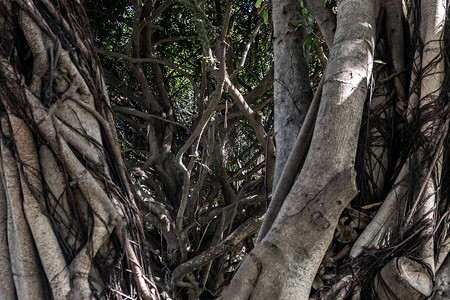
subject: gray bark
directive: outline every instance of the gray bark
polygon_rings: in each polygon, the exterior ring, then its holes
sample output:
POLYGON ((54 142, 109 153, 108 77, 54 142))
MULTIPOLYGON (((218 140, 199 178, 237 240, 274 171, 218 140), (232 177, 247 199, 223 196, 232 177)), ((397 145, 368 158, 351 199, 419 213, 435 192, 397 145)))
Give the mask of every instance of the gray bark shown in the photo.
POLYGON ((334 36, 336 29, 336 17, 331 10, 331 8, 324 5, 324 2, 320 1, 312 0, 306 0, 305 2, 308 9, 310 11, 318 25, 325 41, 329 49, 331 49, 333 44, 334 36))
POLYGON ((303 44, 307 34, 305 25, 297 28, 288 24, 289 22, 303 19, 300 10, 299 2, 295 0, 274 0, 272 4, 274 35, 274 118, 275 139, 277 149, 276 158, 275 171, 273 183, 273 190, 275 190, 279 179, 307 113, 310 104, 312 100, 312 91, 310 85, 308 72, 308 54, 303 54, 303 44))
POLYGON ((441 300, 450 299, 450 260, 448 256, 436 274, 436 277, 435 282, 436 288, 432 298, 434 300, 441 300))
MULTIPOLYGON (((285 181, 282 186, 282 190, 277 190, 278 183, 285 168, 290 155, 307 115, 312 99, 312 92, 309 79, 308 53, 304 54, 302 49, 307 33, 304 25, 295 29, 289 22, 303 20, 299 3, 294 0, 273 1, 274 49, 274 127, 276 147, 276 157, 272 188, 275 196, 281 193, 283 197, 273 197, 265 217, 258 240, 264 236, 274 221, 287 194, 293 180, 287 186, 285 181)), ((309 132, 305 132, 307 137, 309 132)), ((302 145, 305 149, 306 145, 302 145)))
POLYGON ((301 172, 285 201, 273 225, 265 237, 244 261, 222 299, 308 299, 313 279, 325 252, 332 238, 341 212, 357 193, 354 177, 353 168, 363 107, 371 75, 375 38, 375 1, 369 0, 363 1, 347 0, 338 2, 339 15, 336 34, 325 79, 321 103, 309 152, 301 172))

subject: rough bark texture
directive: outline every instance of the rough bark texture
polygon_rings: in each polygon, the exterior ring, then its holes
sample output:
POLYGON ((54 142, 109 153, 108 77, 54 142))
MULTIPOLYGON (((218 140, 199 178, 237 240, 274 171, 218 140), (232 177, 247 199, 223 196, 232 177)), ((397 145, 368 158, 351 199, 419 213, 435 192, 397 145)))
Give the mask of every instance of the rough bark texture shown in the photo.
POLYGON ((96 56, 93 50, 86 17, 80 3, 73 1, 55 3, 47 0, 30 2, 18 1, 0 1, 0 147, 1 164, 0 201, 2 209, 0 231, 2 240, 0 285, 4 299, 90 299, 94 297, 118 297, 116 293, 131 294, 135 291, 144 299, 157 298, 158 294, 142 256, 142 249, 136 246, 142 237, 142 226, 118 145, 109 101, 96 56))
POLYGON ((447 258, 443 264, 436 274, 436 288, 433 295, 432 299, 435 300, 441 300, 450 299, 450 260, 448 256, 447 258))

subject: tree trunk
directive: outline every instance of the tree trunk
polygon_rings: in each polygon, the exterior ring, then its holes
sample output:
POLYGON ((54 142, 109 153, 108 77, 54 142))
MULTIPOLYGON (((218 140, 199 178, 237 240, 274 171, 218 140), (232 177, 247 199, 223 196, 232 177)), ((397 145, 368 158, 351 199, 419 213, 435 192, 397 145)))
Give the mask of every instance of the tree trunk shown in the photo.
POLYGON ((266 235, 244 261, 222 298, 227 299, 307 299, 316 271, 331 240, 341 212, 356 195, 357 191, 353 169, 363 106, 370 80, 375 40, 375 2, 346 0, 338 2, 338 20, 336 33, 323 88, 322 99, 308 156, 295 183, 283 204, 277 218, 266 235), (326 145, 333 145, 329 149, 326 145))
POLYGON ((303 52, 303 46, 307 34, 304 17, 302 15, 300 6, 297 0, 278 0, 272 2, 272 15, 274 31, 274 108, 275 117, 274 119, 275 139, 277 148, 275 172, 273 183, 273 189, 275 189, 279 179, 293 146, 295 140, 305 119, 309 106, 312 100, 312 92, 309 80, 309 76, 304 76, 309 73, 308 59, 309 51, 303 52), (297 22, 300 21, 304 26, 294 27, 291 22, 297 22))
MULTIPOLYGON (((444 145, 448 142, 448 95, 446 91, 448 70, 443 42, 446 7, 441 1, 413 2, 410 14, 399 1, 386 1, 378 5, 366 3, 364 7, 351 6, 351 1, 338 1, 338 24, 330 59, 326 72, 321 104, 307 158, 274 223, 237 272, 225 296, 238 299, 266 295, 276 298, 291 298, 306 299, 309 295, 309 287, 331 239, 338 216, 320 231, 314 220, 314 206, 319 205, 325 190, 334 184, 333 170, 342 170, 342 164, 353 167, 353 159, 358 155, 359 186, 365 186, 358 201, 385 200, 376 217, 359 237, 351 252, 351 266, 327 292, 318 294, 320 299, 336 298, 343 299, 353 292, 356 298, 403 299, 424 299, 432 294, 436 269, 449 250, 444 241, 448 240, 446 225, 442 228, 440 222, 447 220, 448 191, 441 191, 448 179, 447 170, 448 151, 444 145), (367 86, 373 81, 372 89, 365 90, 351 86, 343 79, 346 73, 355 80, 359 61, 361 70, 372 63, 389 64, 389 68, 377 67, 374 75, 360 76, 367 86), (366 97, 367 116, 364 126, 365 131, 357 138, 359 117, 366 97), (370 46, 360 53, 351 48, 359 42, 354 38, 371 32, 362 39, 370 46), (338 108, 352 101, 359 104, 346 109, 345 113, 329 108, 335 99, 338 108), (402 73, 407 69, 408 50, 413 53, 410 80, 402 73), (409 15, 411 41, 402 27, 409 15), (386 131, 383 123, 389 118, 396 127, 391 131, 386 131), (314 192, 315 198, 308 198, 313 186, 325 187, 314 192), (344 22, 347 18, 361 25, 359 29, 344 22), (391 134, 400 134, 401 142, 392 139, 391 134), (373 55, 374 40, 378 41, 376 56, 373 55), (340 154, 338 149, 343 145, 347 156, 340 154), (320 241, 308 242, 312 236, 320 237, 320 241), (252 274, 244 282, 242 274, 252 274), (401 148, 397 154, 392 143, 401 148), (354 142, 359 139, 358 154, 354 142), (394 160, 395 168, 389 165, 389 160, 394 160), (293 236, 299 237, 300 242, 292 241, 293 236), (324 151, 328 144, 333 148, 324 151), (309 224, 302 223, 309 217, 309 224), (400 114, 400 120, 392 120, 400 114), (342 282, 350 283, 344 288, 342 282), (339 94, 336 99, 331 93, 339 94), (355 270, 362 271, 354 276, 355 270), (349 119, 345 114, 354 115, 349 119)), ((440 271, 438 278, 444 290, 439 290, 440 295, 445 295, 445 277, 440 271)), ((335 191, 335 198, 341 199, 340 191, 335 191)), ((368 66, 365 74, 373 72, 368 66)), ((328 213, 335 208, 327 207, 328 213)), ((344 206, 352 199, 346 199, 344 206)), ((327 205, 333 206, 331 199, 327 205)))
MULTIPOLYGON (((305 23, 304 19, 297 1, 290 0, 272 1, 273 10, 272 15, 274 31, 274 131, 276 146, 276 156, 272 190, 276 190, 280 179, 301 128, 304 123, 312 98, 312 92, 308 76, 304 76, 309 73, 308 58, 308 53, 304 53, 303 48, 307 33, 305 26, 297 27, 293 26, 291 22, 299 21, 305 23)), ((272 199, 262 225, 258 239, 263 238, 274 221, 284 201, 284 197, 272 197, 272 199)), ((286 189, 283 185, 279 189, 286 189)))
POLYGON ((0 283, 3 299, 88 299, 99 297, 121 298, 121 294, 130 295, 136 293, 144 299, 158 299, 158 294, 143 254, 146 249, 141 248, 142 225, 118 145, 111 109, 97 58, 93 50, 87 20, 80 3, 75 1, 57 2, 46 0, 30 2, 18 1, 0 1, 0 108, 1 130, 0 134, 1 156, 0 172, 1 238, 1 267, 0 283))

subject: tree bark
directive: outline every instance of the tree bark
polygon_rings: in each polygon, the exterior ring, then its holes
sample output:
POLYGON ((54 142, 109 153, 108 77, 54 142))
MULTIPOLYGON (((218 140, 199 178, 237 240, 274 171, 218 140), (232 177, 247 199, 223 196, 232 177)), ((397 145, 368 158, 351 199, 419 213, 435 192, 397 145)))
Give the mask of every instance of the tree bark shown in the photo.
POLYGON ((29 2, 17 1, 0 1, 0 32, 2 46, 0 50, 0 114, 1 122, 0 143, 1 166, 0 203, 3 208, 1 217, 2 247, 2 264, 5 268, 0 277, 0 283, 6 299, 18 298, 23 299, 91 299, 95 297, 119 297, 115 293, 132 295, 134 289, 144 299, 155 299, 159 297, 141 250, 131 243, 142 239, 142 225, 118 145, 109 101, 96 55, 93 50, 86 17, 80 3, 72 0, 57 4, 47 0, 29 2), (126 269, 132 270, 132 279, 126 269))
POLYGON ((339 15, 336 34, 325 79, 321 103, 309 152, 303 167, 295 183, 283 204, 277 218, 265 237, 244 261, 224 294, 222 299, 259 299, 263 298, 278 299, 308 299, 313 279, 325 252, 332 238, 341 212, 357 193, 353 169, 363 106, 371 76, 371 71, 375 41, 375 1, 357 1, 350 0, 338 2, 339 15), (330 149, 324 145, 333 145, 330 149))
POLYGON ((305 25, 295 28, 289 22, 298 21, 304 22, 298 1, 292 0, 277 0, 272 2, 272 14, 274 33, 274 116, 275 139, 277 149, 276 158, 275 171, 273 183, 273 189, 276 189, 277 184, 293 146, 295 140, 305 119, 309 106, 312 100, 312 91, 310 85, 309 78, 308 53, 303 53, 303 46, 307 34, 305 25))
MULTIPOLYGON (((295 28, 289 22, 298 21, 304 22, 299 3, 294 0, 278 0, 272 2, 273 11, 272 15, 274 31, 274 134, 276 145, 276 157, 272 188, 271 190, 276 191, 281 176, 298 135, 307 115, 312 98, 312 92, 309 79, 308 53, 303 53, 303 46, 307 34, 305 26, 295 28)), ((284 201, 284 197, 272 198, 265 217, 259 237, 264 236, 274 221, 284 201)), ((285 194, 289 191, 277 191, 285 194)), ((273 158, 269 155, 269 160, 273 158)))

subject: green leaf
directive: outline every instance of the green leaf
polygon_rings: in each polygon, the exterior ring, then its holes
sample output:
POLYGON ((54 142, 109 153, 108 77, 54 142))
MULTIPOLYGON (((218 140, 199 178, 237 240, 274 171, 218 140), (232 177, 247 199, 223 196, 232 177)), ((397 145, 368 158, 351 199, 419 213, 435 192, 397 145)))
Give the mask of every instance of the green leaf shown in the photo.
POLYGON ((263 17, 265 25, 266 24, 268 24, 269 14, 268 15, 268 10, 266 10, 268 9, 264 10, 263 17))
POLYGON ((294 27, 298 27, 302 26, 301 20, 296 20, 298 21, 292 21, 288 22, 289 25, 294 27))
POLYGON ((309 11, 305 8, 303 8, 302 11, 303 16, 308 17, 309 17, 309 11))
POLYGON ((257 0, 255 4, 255 7, 259 9, 261 7, 262 1, 263 0, 257 0))

